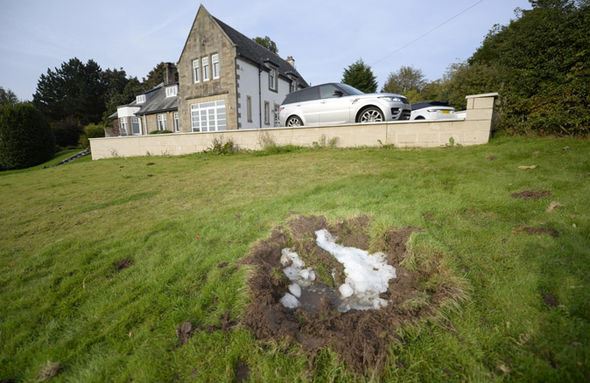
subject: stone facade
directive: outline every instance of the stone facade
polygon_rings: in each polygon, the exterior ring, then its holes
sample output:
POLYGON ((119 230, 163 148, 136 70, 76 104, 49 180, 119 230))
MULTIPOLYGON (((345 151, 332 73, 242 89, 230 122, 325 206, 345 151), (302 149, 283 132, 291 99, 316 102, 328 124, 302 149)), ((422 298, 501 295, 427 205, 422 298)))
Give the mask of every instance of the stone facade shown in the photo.
POLYGON ((168 112, 149 114, 140 117, 142 122, 142 126, 143 134, 148 134, 154 131, 158 130, 157 117, 160 114, 164 114, 166 117, 166 130, 173 132, 175 132, 174 127, 174 111, 168 111, 168 112))
POLYGON ((235 46, 203 6, 201 6, 194 21, 178 63, 179 83, 179 107, 181 131, 186 132, 191 132, 191 105, 198 103, 215 100, 224 100, 226 108, 227 130, 238 129, 237 113, 236 64, 235 66, 236 52, 235 46), (204 57, 209 57, 209 81, 203 81, 202 70, 199 83, 195 83, 193 77, 193 60, 200 60, 204 57), (213 79, 211 54, 219 54, 220 74, 219 79, 213 79))

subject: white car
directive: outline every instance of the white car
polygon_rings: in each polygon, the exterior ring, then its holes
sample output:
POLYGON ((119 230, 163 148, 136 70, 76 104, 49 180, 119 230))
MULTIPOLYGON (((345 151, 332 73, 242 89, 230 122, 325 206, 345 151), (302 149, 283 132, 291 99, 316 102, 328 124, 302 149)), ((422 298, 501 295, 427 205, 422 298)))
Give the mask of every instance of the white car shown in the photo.
POLYGON ((410 105, 405 97, 397 94, 381 93, 366 94, 359 90, 346 84, 334 83, 328 83, 307 88, 288 94, 279 110, 279 117, 281 126, 293 127, 378 122, 401 120, 409 120, 411 111, 410 105))
POLYGON ((455 113, 455 109, 447 104, 442 102, 430 101, 432 102, 424 102, 413 104, 412 103, 410 120, 430 120, 451 119, 455 119, 459 118, 455 113))

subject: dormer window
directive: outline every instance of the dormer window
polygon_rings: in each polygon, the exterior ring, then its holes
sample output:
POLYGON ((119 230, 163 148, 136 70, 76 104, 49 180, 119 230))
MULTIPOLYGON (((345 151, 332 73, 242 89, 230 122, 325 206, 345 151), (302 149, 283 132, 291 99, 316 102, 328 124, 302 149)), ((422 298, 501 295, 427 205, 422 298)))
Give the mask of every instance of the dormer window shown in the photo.
POLYGON ((172 85, 174 86, 170 86, 166 87, 165 92, 166 90, 166 97, 173 97, 177 96, 178 90, 178 86, 176 85, 172 85))
POLYGON ((146 102, 146 96, 144 95, 139 95, 137 96, 136 97, 136 104, 142 104, 146 102))
POLYGON ((269 75, 269 89, 275 91, 277 91, 278 85, 278 81, 277 70, 274 68, 270 68, 269 75))

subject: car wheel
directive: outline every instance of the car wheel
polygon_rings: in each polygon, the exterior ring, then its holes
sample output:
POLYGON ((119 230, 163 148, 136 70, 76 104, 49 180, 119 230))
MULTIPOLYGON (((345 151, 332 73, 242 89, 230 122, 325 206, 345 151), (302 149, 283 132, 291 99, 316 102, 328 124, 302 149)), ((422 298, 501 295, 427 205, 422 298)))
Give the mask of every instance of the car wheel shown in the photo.
POLYGON ((376 122, 382 122, 384 121, 384 117, 383 113, 379 108, 375 107, 370 107, 365 109, 361 112, 357 122, 363 123, 376 122))
POLYGON ((425 117, 421 116, 417 116, 414 120, 425 120, 425 117))
POLYGON ((303 123, 301 119, 297 116, 293 115, 288 118, 286 122, 286 127, 298 127, 303 126, 303 123))

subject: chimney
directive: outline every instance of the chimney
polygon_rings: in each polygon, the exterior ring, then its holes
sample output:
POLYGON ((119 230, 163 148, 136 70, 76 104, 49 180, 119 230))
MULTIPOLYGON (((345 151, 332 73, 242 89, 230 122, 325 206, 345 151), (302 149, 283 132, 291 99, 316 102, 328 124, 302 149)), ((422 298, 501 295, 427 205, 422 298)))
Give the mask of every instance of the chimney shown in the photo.
POLYGON ((171 85, 177 83, 177 77, 178 75, 176 66, 172 63, 165 63, 164 80, 164 85, 166 86, 171 85))
POLYGON ((286 60, 294 69, 295 67, 295 61, 293 57, 294 56, 288 56, 286 60))

